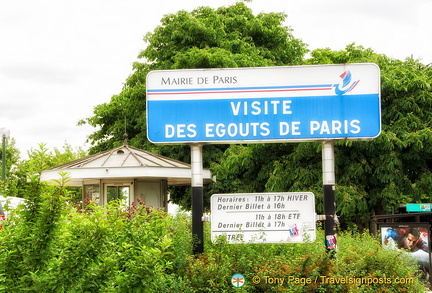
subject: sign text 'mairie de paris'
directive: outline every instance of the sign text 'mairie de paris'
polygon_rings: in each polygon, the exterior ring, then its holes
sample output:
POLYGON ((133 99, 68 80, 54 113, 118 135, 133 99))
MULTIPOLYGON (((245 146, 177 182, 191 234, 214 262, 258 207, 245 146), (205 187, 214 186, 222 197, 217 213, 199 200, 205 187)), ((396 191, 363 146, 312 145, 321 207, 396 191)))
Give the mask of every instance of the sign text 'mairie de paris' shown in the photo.
POLYGON ((204 142, 209 143, 297 141, 335 139, 350 139, 354 140, 371 139, 379 135, 381 130, 380 77, 379 69, 375 64, 365 63, 359 64, 250 68, 163 70, 150 72, 147 77, 147 132, 149 140, 155 143, 185 143, 204 142))
POLYGON ((306 241, 312 241, 316 239, 315 216, 315 202, 313 193, 309 192, 288 192, 284 193, 221 194, 216 194, 211 197, 211 226, 212 240, 215 241, 221 236, 225 236, 229 243, 302 243, 306 241))

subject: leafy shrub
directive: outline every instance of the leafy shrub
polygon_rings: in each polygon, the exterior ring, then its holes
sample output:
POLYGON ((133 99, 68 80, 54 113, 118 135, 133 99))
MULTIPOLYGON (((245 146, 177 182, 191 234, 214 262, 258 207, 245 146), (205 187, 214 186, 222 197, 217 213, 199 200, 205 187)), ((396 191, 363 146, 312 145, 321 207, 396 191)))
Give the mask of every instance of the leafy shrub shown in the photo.
POLYGON ((340 237, 339 244, 340 248, 337 255, 337 271, 334 277, 343 278, 351 278, 357 282, 363 282, 359 286, 355 283, 339 285, 341 292, 425 292, 425 286, 418 281, 416 261, 408 254, 397 251, 384 249, 376 238, 366 232, 364 233, 351 235, 347 233, 343 233, 340 237), (409 284, 404 283, 409 282, 409 284))
POLYGON ((338 236, 339 247, 335 257, 331 257, 325 250, 322 230, 318 231, 317 239, 313 242, 301 244, 227 244, 225 239, 220 239, 215 243, 210 243, 209 227, 207 227, 205 253, 199 257, 190 259, 188 272, 185 276, 194 292, 353 292, 425 292, 425 286, 416 274, 417 266, 410 256, 396 251, 390 251, 382 248, 378 240, 367 232, 353 235, 345 232, 338 236), (247 283, 240 289, 231 287, 230 278, 237 273, 244 275, 247 283))
POLYGON ((185 242, 191 238, 186 231, 185 218, 172 218, 162 211, 149 209, 142 204, 126 210, 116 203, 101 207, 90 203, 83 212, 67 204, 67 198, 59 195, 59 190, 43 186, 41 200, 30 203, 28 208, 17 212, 18 216, 10 219, 4 224, 4 228, 0 233, 0 292, 11 292, 29 291, 36 292, 151 292, 160 291, 171 292, 171 288, 181 285, 183 281, 177 275, 185 266, 187 256, 191 254, 191 246, 185 242))
POLYGON ((39 196, 33 194, 26 208, 17 209, 17 216, 9 218, 0 232, 0 292, 227 292, 425 292, 425 287, 416 274, 418 268, 408 254, 383 249, 377 239, 367 233, 353 235, 342 232, 338 237, 339 248, 334 259, 325 251, 323 231, 318 230, 316 241, 302 244, 229 244, 222 238, 213 244, 210 239, 210 225, 205 225, 205 253, 193 257, 190 216, 180 214, 173 217, 160 210, 153 210, 141 204, 125 210, 118 202, 102 207, 90 203, 83 211, 68 204, 67 193, 61 188, 49 188, 36 182, 32 192, 38 192, 39 196), (233 288, 230 277, 238 273, 245 275, 246 283, 242 288, 233 288), (395 282, 396 278, 408 281, 404 283, 395 282))

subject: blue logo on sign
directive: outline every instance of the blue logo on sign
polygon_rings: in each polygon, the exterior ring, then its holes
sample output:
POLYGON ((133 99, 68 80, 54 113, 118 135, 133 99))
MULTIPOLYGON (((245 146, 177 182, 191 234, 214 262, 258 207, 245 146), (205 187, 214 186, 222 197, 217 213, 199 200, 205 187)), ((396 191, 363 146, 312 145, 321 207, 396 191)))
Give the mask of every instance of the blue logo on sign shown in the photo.
POLYGON ((348 70, 339 76, 342 78, 342 86, 341 84, 335 85, 335 93, 338 95, 342 95, 346 93, 351 91, 359 82, 361 80, 352 81, 352 75, 350 71, 348 70))

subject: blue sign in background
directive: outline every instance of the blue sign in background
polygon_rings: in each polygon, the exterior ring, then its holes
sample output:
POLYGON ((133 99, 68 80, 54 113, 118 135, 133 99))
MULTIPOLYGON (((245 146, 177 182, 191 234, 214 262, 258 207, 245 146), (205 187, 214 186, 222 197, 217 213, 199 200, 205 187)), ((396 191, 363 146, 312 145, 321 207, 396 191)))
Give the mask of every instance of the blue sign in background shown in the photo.
POLYGON ((287 140, 363 139, 373 138, 379 135, 381 128, 379 94, 370 94, 352 95, 344 95, 285 97, 257 98, 251 98, 184 100, 147 100, 147 106, 148 138, 153 142, 167 143, 184 142, 209 142, 209 143, 258 141, 275 142, 287 140))

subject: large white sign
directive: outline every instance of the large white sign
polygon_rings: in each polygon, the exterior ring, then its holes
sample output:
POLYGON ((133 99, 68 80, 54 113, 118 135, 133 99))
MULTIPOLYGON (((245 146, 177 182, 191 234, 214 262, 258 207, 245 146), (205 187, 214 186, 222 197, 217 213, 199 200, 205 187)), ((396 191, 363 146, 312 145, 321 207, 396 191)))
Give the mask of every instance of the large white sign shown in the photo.
POLYGON ((288 192, 286 193, 263 193, 241 194, 216 194, 211 197, 211 227, 212 241, 216 241, 218 237, 225 236, 229 243, 302 243, 306 241, 314 241, 316 237, 315 212, 315 207, 314 194, 310 192, 288 192))
POLYGON ((379 135, 381 130, 380 85, 380 71, 376 64, 357 64, 277 67, 219 69, 196 69, 151 71, 147 76, 147 133, 149 140, 155 143, 192 143, 196 142, 217 143, 248 142, 270 142, 338 139, 349 139, 354 140, 371 139, 379 135))

